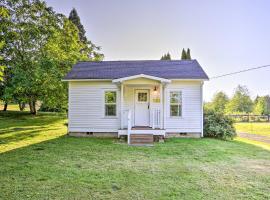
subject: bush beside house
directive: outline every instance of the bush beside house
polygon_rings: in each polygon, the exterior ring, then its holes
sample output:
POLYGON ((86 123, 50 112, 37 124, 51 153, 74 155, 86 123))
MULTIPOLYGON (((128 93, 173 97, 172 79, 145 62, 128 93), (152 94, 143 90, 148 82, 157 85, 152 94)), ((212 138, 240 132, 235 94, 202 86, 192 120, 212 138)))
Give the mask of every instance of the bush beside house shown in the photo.
POLYGON ((226 140, 228 139, 232 139, 236 136, 236 132, 234 127, 233 124, 233 120, 226 116, 222 113, 211 110, 209 111, 210 110, 206 111, 204 121, 204 136, 206 137, 210 137, 222 139, 226 140))

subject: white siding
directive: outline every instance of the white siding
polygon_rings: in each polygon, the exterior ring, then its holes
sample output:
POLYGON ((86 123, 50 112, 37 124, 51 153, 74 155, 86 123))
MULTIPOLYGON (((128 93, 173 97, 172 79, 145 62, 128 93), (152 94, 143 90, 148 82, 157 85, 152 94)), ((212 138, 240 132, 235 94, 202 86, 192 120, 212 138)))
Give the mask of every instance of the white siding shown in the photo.
MULTIPOLYGON (((120 127, 120 87, 110 81, 83 81, 77 82, 69 82, 69 132, 117 132, 120 127), (104 90, 117 90, 117 117, 113 117, 109 118, 104 116, 104 90)), ((166 132, 202 132, 202 86, 200 81, 173 81, 164 88, 164 93, 165 109, 164 120, 166 132), (178 90, 182 91, 182 117, 170 117, 170 105, 169 92, 172 90, 178 90)), ((134 89, 150 89, 150 108, 160 108, 162 111, 162 103, 154 103, 151 95, 155 86, 159 86, 160 83, 156 81, 136 80, 128 81, 124 84, 124 98, 123 111, 128 109, 132 110, 134 120, 134 89)), ((161 123, 163 123, 163 119, 161 117, 161 123)))
POLYGON ((202 101, 201 82, 197 81, 172 81, 172 83, 168 85, 165 92, 166 100, 166 113, 165 117, 166 125, 166 132, 202 132, 202 126, 202 101), (175 90, 182 91, 182 117, 170 117, 170 92, 175 90))
POLYGON ((119 105, 120 99, 120 93, 118 87, 110 82, 96 82, 90 81, 92 82, 69 82, 69 131, 72 132, 117 132, 120 126, 120 109, 119 105), (104 117, 104 90, 117 90, 117 113, 118 113, 117 117, 104 117))

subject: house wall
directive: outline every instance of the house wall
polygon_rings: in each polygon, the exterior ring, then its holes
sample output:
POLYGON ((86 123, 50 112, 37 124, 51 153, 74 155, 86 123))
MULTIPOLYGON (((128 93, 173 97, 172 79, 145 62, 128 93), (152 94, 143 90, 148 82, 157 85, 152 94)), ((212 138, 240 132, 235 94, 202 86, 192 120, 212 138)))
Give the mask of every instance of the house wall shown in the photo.
MULTIPOLYGON (((120 88, 115 84, 110 81, 74 81, 69 83, 69 132, 117 132, 120 127, 120 88), (104 117, 104 90, 117 90, 117 117, 104 117)), ((202 86, 200 81, 173 81, 165 87, 164 96, 165 106, 163 107, 161 103, 154 103, 151 97, 151 108, 156 108, 165 109, 164 124, 167 133, 176 133, 180 132, 193 133, 202 133, 202 86), (170 117, 170 108, 169 95, 171 90, 178 90, 182 91, 182 98, 183 104, 182 117, 170 117)), ((134 80, 125 82, 124 89, 124 101, 123 110, 131 109, 134 114, 134 89, 146 88, 150 88, 150 94, 152 93, 155 85, 159 86, 160 83, 156 81, 141 79, 143 80, 134 80)), ((163 116, 160 122, 163 123, 163 116)), ((134 125, 134 116, 132 120, 134 125)))
POLYGON ((166 111, 165 116, 165 124, 166 132, 173 133, 179 132, 186 133, 202 133, 202 121, 203 117, 202 106, 202 83, 199 81, 172 81, 171 84, 168 84, 165 90, 166 111), (170 92, 175 90, 180 90, 182 93, 182 117, 170 117, 170 92))
POLYGON ((82 81, 77 82, 69 82, 69 132, 117 132, 120 127, 120 108, 121 107, 117 106, 117 117, 104 117, 104 90, 117 90, 117 101, 120 105, 120 92, 118 87, 110 81, 98 81, 100 82, 90 81, 86 82, 82 81))

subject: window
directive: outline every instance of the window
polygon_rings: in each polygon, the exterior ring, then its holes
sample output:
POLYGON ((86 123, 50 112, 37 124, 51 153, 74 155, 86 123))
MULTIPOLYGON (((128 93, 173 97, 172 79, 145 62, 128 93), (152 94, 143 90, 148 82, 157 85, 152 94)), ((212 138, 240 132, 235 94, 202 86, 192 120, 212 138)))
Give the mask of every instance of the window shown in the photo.
POLYGON ((177 117, 182 116, 182 95, 181 91, 171 91, 170 94, 170 116, 174 117, 175 116, 177 117))
POLYGON ((117 98, 116 91, 106 91, 105 94, 105 116, 116 116, 116 100, 117 98))
POLYGON ((147 100, 147 96, 148 96, 146 92, 138 92, 138 102, 145 102, 149 101, 147 100))

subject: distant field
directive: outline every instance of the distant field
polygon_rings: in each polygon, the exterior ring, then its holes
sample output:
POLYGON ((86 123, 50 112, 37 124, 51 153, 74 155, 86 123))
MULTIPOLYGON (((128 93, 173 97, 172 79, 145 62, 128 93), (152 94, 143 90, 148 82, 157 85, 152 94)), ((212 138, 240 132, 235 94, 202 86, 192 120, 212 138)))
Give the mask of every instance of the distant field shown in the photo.
MULTIPOLYGON (((10 111, 19 111, 19 105, 17 104, 9 104, 7 110, 10 111)), ((0 110, 3 110, 4 106, 4 105, 1 101, 0 103, 0 110)), ((25 110, 25 111, 29 111, 29 109, 28 105, 26 105, 25 110)))
POLYGON ((270 137, 270 123, 235 123, 235 127, 237 131, 238 132, 242 132, 254 134, 261 135, 265 136, 270 137))

